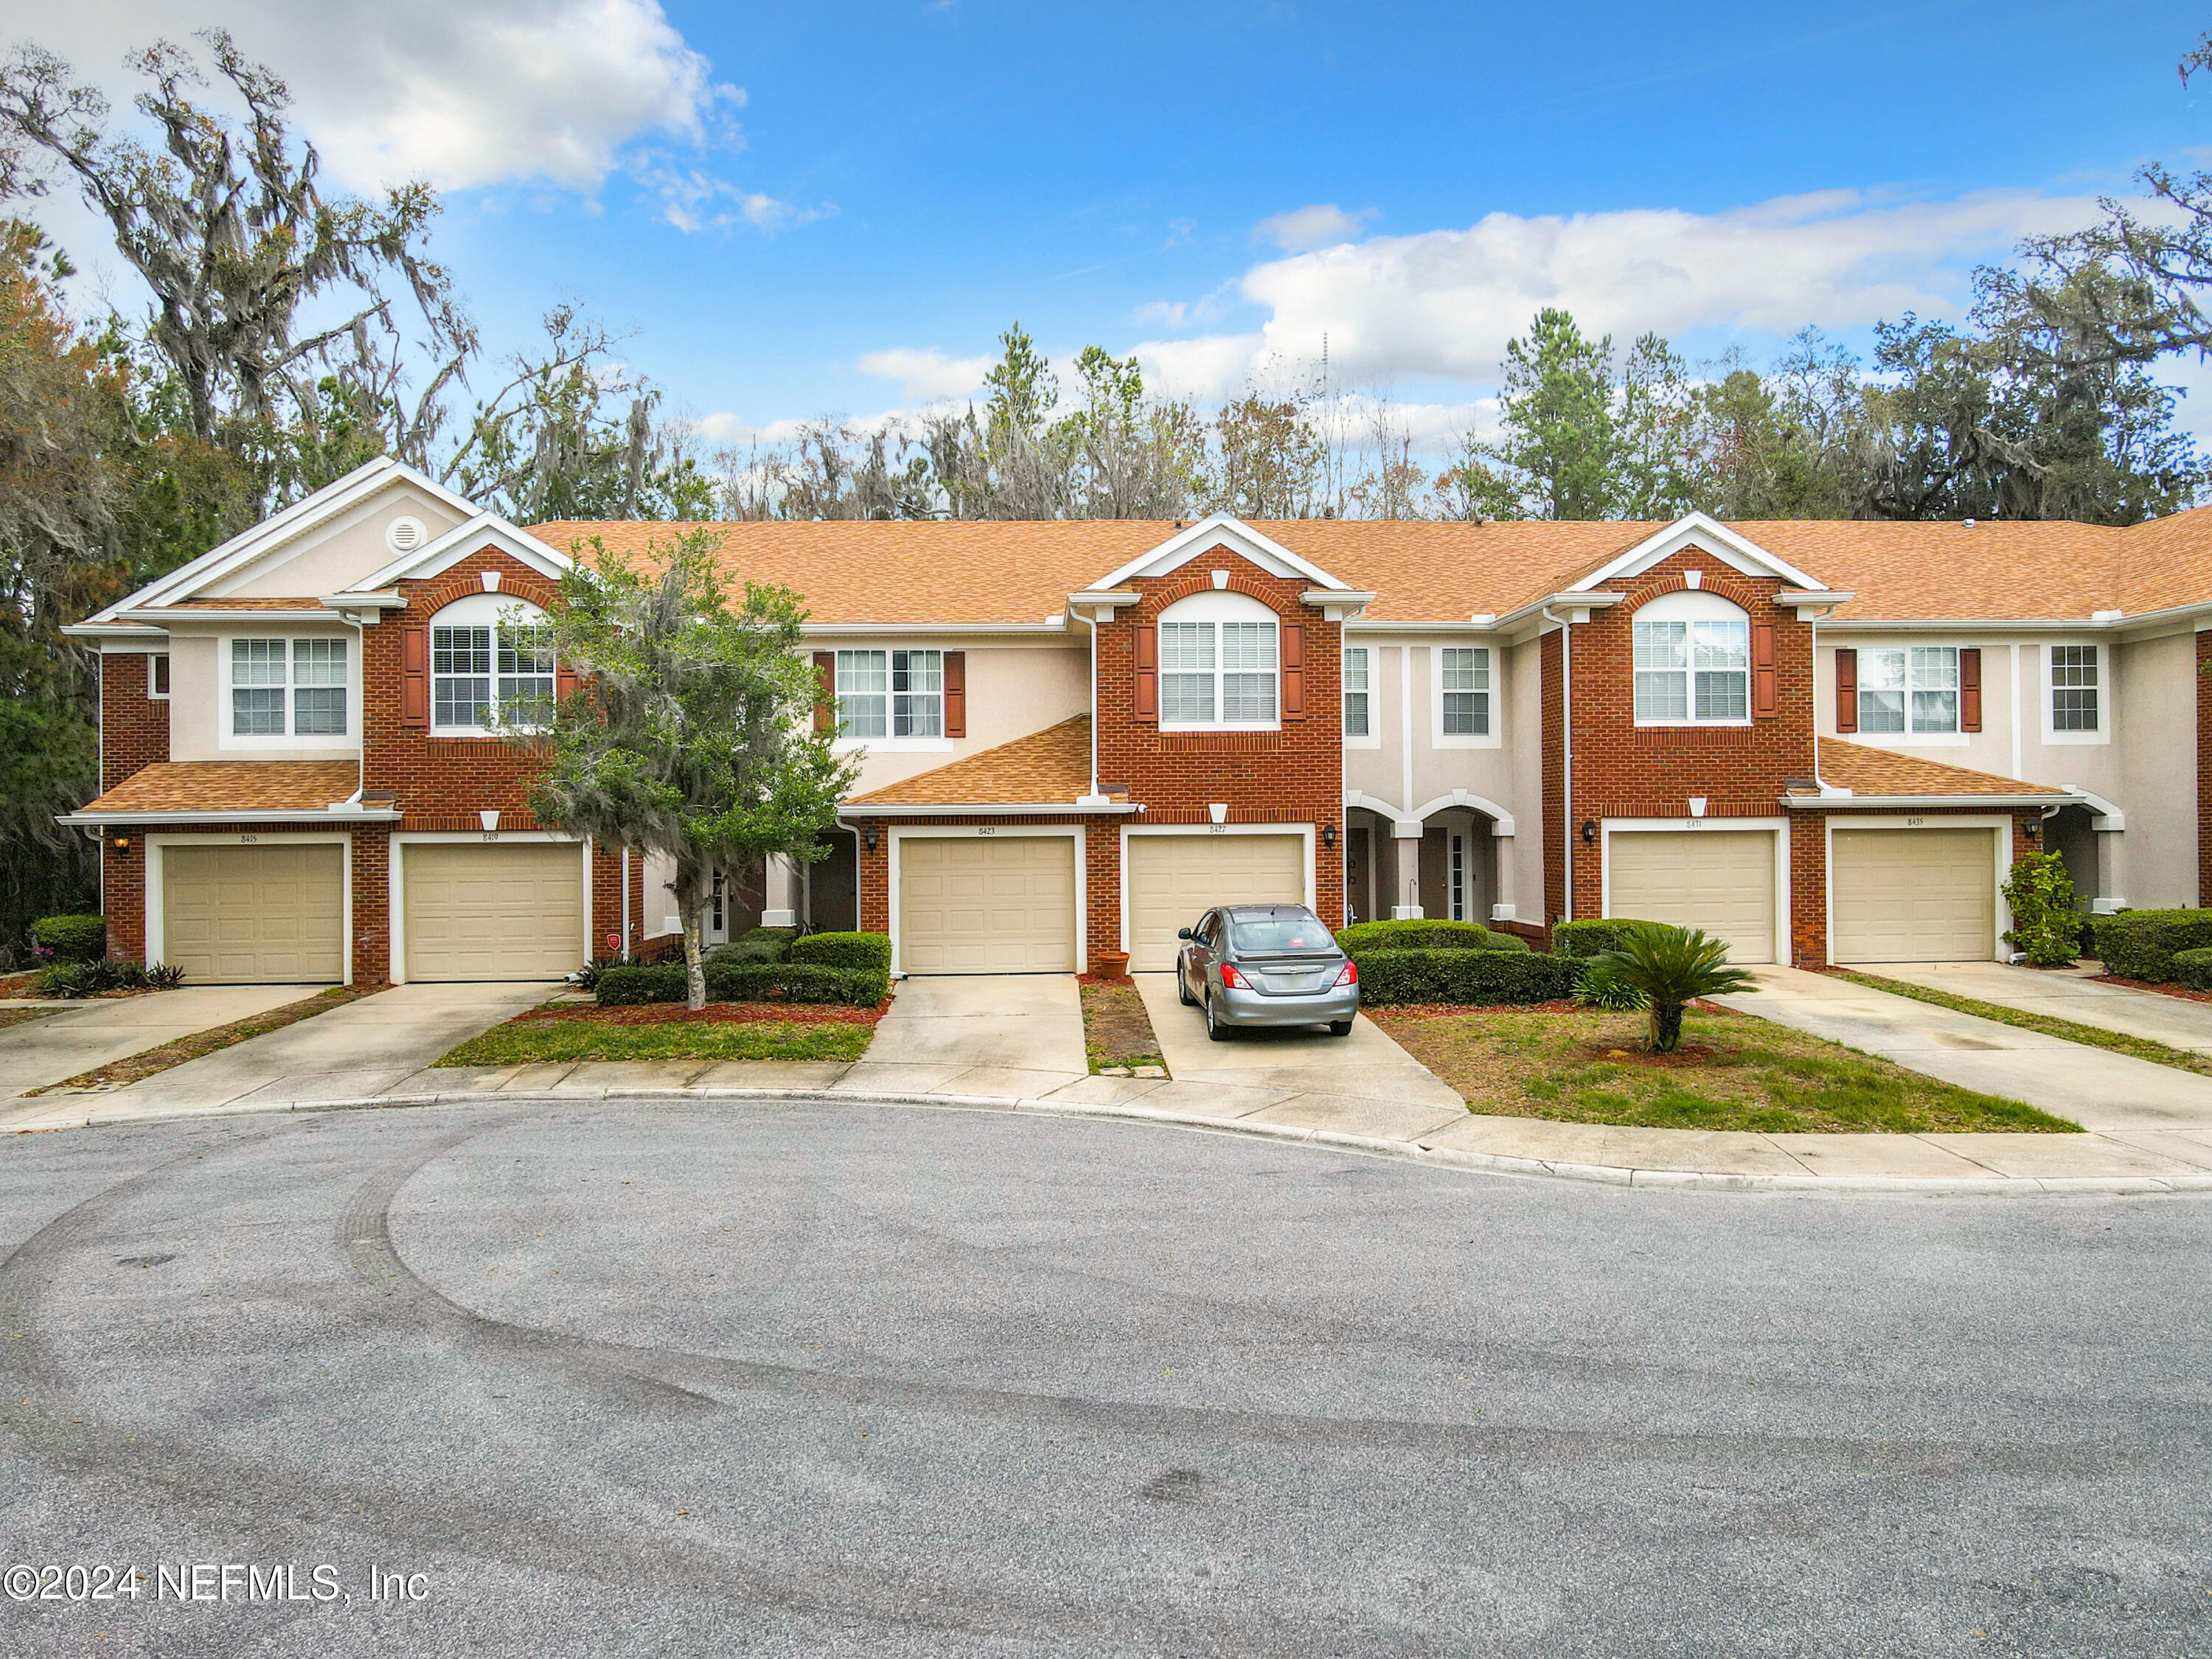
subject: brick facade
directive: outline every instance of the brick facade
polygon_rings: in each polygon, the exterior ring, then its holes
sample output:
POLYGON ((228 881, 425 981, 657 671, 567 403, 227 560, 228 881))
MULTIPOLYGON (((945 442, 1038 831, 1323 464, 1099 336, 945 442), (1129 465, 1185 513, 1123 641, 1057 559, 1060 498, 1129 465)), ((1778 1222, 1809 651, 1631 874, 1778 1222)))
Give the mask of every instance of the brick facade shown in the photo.
POLYGON ((150 654, 134 653, 102 653, 99 659, 100 714, 100 788, 108 790, 149 765, 169 759, 169 702, 149 696, 150 654))

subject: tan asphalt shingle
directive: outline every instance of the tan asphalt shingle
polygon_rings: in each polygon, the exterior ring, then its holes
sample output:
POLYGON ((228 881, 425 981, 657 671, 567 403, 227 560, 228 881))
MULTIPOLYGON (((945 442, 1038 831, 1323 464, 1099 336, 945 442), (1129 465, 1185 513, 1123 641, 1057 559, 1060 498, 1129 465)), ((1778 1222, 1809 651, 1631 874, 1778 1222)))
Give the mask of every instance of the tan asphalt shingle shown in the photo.
POLYGON ((158 763, 147 766, 81 810, 85 812, 145 813, 151 812, 280 811, 322 812, 331 803, 349 799, 360 783, 357 763, 349 762, 158 763))
POLYGON ((1882 797, 1999 797, 2043 794, 2063 796, 2063 790, 1942 763, 1911 755, 1831 738, 1820 740, 1820 770, 1825 782, 1851 790, 1854 794, 1882 797))
POLYGON ((1090 791, 1090 717, 1079 715, 1045 729, 852 799, 850 805, 986 805, 1070 804, 1090 791))

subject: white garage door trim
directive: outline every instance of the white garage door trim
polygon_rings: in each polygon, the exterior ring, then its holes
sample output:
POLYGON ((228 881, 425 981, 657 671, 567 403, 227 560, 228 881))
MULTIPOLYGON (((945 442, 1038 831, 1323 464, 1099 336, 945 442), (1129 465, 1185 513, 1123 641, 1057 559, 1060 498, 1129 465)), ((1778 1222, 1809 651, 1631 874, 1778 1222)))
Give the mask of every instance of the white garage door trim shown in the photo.
POLYGON ((1993 959, 2003 960, 2003 935, 2012 928, 2013 916, 2002 891, 2002 883, 2011 866, 2013 820, 2009 815, 1984 814, 1946 816, 1929 815, 1848 816, 1829 815, 1825 821, 1825 862, 1828 875, 1825 901, 1825 920, 1830 966, 1834 963, 1835 918, 1834 910, 1834 833, 1838 830, 1990 830, 2002 832, 1991 836, 1994 928, 1990 945, 1993 959))
POLYGON ((1616 834, 1771 832, 1775 836, 1771 933, 1774 962, 1787 964, 1794 957, 1794 941, 1790 924, 1790 823, 1784 817, 1717 817, 1670 819, 1606 819, 1601 825, 1601 915, 1612 916, 1612 840, 1616 834))
POLYGON ((353 903, 350 834, 324 832, 249 832, 216 835, 152 835, 142 842, 145 858, 143 927, 145 961, 163 960, 165 915, 163 864, 159 850, 167 847, 305 844, 336 844, 342 848, 342 983, 353 983, 353 903))
POLYGON ((1075 970, 1079 973, 1087 967, 1087 834, 1084 827, 1023 824, 890 828, 886 880, 894 972, 905 973, 900 945, 902 902, 901 846, 908 840, 972 840, 986 836, 999 839, 1066 838, 1072 841, 1074 876, 1075 970))
POLYGON ((1131 909, 1130 845, 1132 839, 1142 836, 1297 836, 1302 842, 1304 902, 1317 913, 1315 833, 1312 824, 1274 823, 1243 823, 1231 824, 1188 823, 1140 826, 1124 825, 1121 830, 1121 876, 1119 908, 1120 936, 1123 950, 1129 949, 1133 936, 1131 909))
POLYGON ((581 854, 583 890, 581 945, 586 962, 603 953, 593 949, 592 921, 593 916, 592 866, 588 839, 581 842, 559 832, 503 830, 489 832, 412 832, 391 837, 387 885, 390 948, 389 978, 392 984, 405 983, 404 854, 408 843, 569 842, 585 849, 581 854))

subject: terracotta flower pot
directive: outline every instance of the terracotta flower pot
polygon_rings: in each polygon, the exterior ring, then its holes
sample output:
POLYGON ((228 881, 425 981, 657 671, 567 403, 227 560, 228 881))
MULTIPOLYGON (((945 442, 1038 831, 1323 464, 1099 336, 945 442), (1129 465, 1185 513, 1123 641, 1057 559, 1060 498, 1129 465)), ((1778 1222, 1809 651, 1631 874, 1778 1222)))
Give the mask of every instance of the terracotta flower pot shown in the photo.
POLYGON ((1091 954, 1091 964, 1093 975, 1101 980, 1116 981, 1127 980, 1130 957, 1128 952, 1115 951, 1093 951, 1091 954))

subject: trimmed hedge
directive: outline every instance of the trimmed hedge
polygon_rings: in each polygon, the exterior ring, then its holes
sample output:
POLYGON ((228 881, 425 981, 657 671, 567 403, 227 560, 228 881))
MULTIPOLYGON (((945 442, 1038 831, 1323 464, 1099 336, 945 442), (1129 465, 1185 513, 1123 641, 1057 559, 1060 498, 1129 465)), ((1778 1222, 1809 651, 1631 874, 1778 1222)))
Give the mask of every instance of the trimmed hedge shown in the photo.
POLYGON ((1382 920, 1354 924, 1338 932, 1335 938, 1348 956, 1379 951, 1459 949, 1519 951, 1527 950, 1526 942, 1509 935, 1497 934, 1476 922, 1443 920, 1382 920))
MULTIPOLYGON (((873 1007, 889 994, 888 975, 880 972, 807 963, 744 963, 723 959, 706 963, 708 1000, 719 1002, 776 1000, 873 1007)), ((607 968, 599 976, 595 996, 600 1006, 614 1006, 684 1001, 687 994, 687 975, 683 963, 607 968)))
POLYGON ((1620 948, 1626 921, 1623 919, 1572 921, 1557 924, 1552 928, 1552 951, 1556 954, 1565 957, 1585 958, 1620 948))
POLYGON ((2188 988, 2200 990, 2212 990, 2212 947, 2198 947, 2174 952, 2172 958, 2175 981, 2188 988))
POLYGON ((41 917, 33 921, 30 931, 36 944, 53 952, 58 961, 73 963, 94 961, 106 955, 105 917, 98 914, 72 914, 41 917))
POLYGON ((1572 995, 1584 964, 1572 958, 1533 952, 1457 948, 1375 951, 1358 957, 1362 1002, 1372 1006, 1429 1003, 1471 1005, 1532 1004, 1572 995))
POLYGON ((787 960, 794 963, 813 963, 888 975, 893 949, 889 936, 861 932, 825 932, 802 936, 792 942, 787 960))
MULTIPOLYGON (((797 927, 754 927, 736 939, 711 948, 706 954, 708 961, 738 963, 771 963, 792 960, 793 945, 799 935, 797 927)), ((677 955, 680 961, 682 947, 679 940, 677 955)))
POLYGON ((2171 982, 2176 979, 2175 953, 2212 947, 2212 910, 2196 908, 2131 911, 2091 919, 2094 951, 2111 975, 2153 982, 2171 982))

